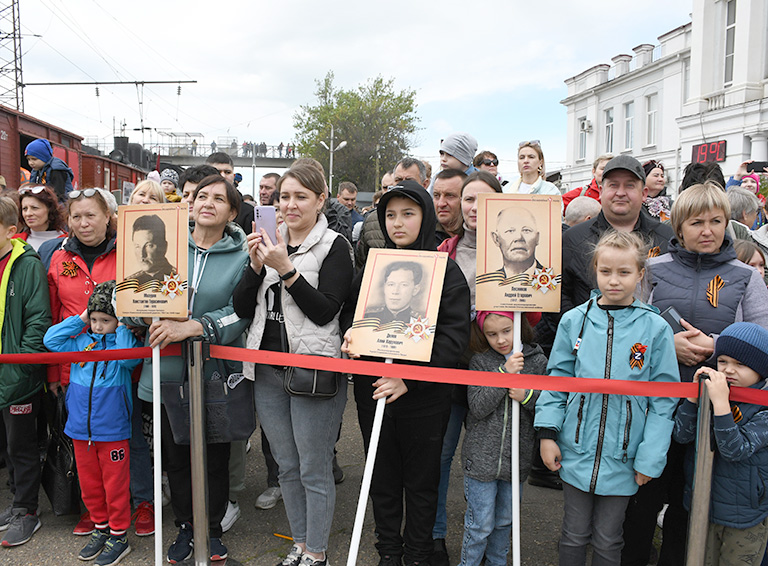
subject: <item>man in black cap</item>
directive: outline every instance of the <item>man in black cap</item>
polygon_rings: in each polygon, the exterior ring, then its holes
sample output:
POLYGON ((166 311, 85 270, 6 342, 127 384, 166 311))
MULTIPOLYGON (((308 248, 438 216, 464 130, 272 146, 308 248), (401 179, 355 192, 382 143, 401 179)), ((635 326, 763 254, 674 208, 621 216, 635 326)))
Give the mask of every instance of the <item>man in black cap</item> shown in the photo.
POLYGON ((563 267, 562 272, 563 281, 561 305, 561 314, 587 301, 592 289, 596 288, 596 281, 591 264, 591 248, 608 229, 638 233, 649 244, 649 256, 660 255, 667 252, 667 244, 674 234, 670 226, 658 222, 642 210, 642 202, 647 193, 645 186, 645 173, 639 161, 629 155, 620 155, 610 160, 604 169, 601 199, 601 212, 594 219, 582 223, 565 232, 562 244, 563 267))

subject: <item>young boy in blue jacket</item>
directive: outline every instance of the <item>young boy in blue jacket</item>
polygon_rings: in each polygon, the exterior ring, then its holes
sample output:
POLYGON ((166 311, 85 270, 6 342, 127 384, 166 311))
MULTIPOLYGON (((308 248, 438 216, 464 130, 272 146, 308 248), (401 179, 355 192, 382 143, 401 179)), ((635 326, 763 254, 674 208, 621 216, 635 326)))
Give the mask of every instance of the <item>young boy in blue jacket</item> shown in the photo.
MULTIPOLYGON (((765 552, 768 535, 768 496, 765 483, 768 473, 768 413, 765 406, 729 401, 729 389, 732 385, 757 389, 768 389, 768 331, 755 323, 737 322, 729 326, 720 334, 715 347, 717 371, 702 367, 694 374, 694 381, 698 381, 703 373, 710 376, 706 383, 714 413, 713 428, 717 447, 714 458, 705 564, 737 563, 747 565, 760 564, 765 552)), ((676 441, 682 444, 694 442, 696 435, 698 398, 689 398, 677 410, 673 435, 676 441)), ((694 449, 687 452, 684 503, 689 512, 692 492, 694 449)))
MULTIPOLYGON (((140 363, 139 359, 113 361, 72 363, 70 381, 66 396, 68 415, 65 432, 73 441, 83 500, 96 527, 88 543, 79 553, 78 558, 85 560, 96 559, 97 566, 109 566, 116 564, 131 551, 125 534, 131 522, 129 467, 129 441, 131 434, 131 371, 140 363)), ((44 338, 45 347, 55 352, 73 352, 97 350, 111 350, 138 347, 139 343, 132 333, 116 319, 113 301, 115 280, 99 284, 95 287, 87 308, 80 316, 72 316, 50 328, 44 338)))

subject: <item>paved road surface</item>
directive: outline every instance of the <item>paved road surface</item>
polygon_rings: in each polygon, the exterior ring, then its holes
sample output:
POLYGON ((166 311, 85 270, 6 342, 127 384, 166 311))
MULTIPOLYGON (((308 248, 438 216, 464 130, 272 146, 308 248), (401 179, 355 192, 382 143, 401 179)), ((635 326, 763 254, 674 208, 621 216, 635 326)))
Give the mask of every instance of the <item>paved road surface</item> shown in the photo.
MULTIPOLYGON (((246 490, 240 502, 242 516, 223 538, 232 558, 249 566, 276 566, 289 549, 291 543, 272 534, 290 534, 282 503, 270 510, 257 510, 254 506, 255 499, 266 486, 266 475, 257 432, 252 443, 253 449, 247 456, 246 490)), ((338 459, 346 474, 346 480, 337 487, 337 503, 329 550, 330 563, 334 566, 345 566, 364 465, 363 447, 350 386, 341 439, 338 444, 338 459)), ((26 545, 12 549, 0 548, 0 566, 61 566, 84 564, 76 558, 77 551, 87 542, 87 537, 75 537, 70 533, 78 517, 53 517, 48 500, 41 489, 40 500, 43 526, 26 545)), ((562 492, 525 485, 522 508, 522 565, 545 566, 557 564, 557 545, 562 509, 562 492)), ((464 502, 460 464, 457 457, 454 461, 448 504, 449 516, 449 536, 447 541, 452 566, 458 564, 463 524, 464 502)), ((126 566, 152 565, 154 550, 153 537, 137 537, 131 532, 129 539, 134 551, 120 563, 126 566)), ((378 566, 378 557, 374 545, 373 522, 369 504, 358 561, 359 566, 378 566)), ((169 506, 164 508, 164 549, 174 540, 177 532, 169 506)), ((4 488, 0 493, 0 508, 5 508, 11 501, 10 492, 4 488)))

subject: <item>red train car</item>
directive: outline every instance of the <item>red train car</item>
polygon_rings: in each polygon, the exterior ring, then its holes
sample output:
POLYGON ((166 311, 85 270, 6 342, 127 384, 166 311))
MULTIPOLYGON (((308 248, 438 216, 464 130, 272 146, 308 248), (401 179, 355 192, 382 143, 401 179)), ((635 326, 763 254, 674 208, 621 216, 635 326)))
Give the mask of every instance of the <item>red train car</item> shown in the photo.
POLYGON ((15 188, 21 184, 20 168, 30 169, 23 152, 26 146, 35 139, 44 138, 49 140, 53 149, 53 154, 67 163, 74 173, 73 187, 99 187, 108 189, 126 191, 134 184, 146 177, 146 172, 136 167, 111 160, 105 157, 86 154, 82 149, 82 138, 76 134, 7 107, 0 105, 0 174, 4 176, 8 187, 15 188))

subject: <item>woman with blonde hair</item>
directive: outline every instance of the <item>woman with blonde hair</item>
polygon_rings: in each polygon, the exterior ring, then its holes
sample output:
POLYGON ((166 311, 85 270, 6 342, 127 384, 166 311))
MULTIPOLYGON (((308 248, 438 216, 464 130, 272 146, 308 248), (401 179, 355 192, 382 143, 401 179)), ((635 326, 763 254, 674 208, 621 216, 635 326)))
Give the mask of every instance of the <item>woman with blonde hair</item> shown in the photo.
POLYGON ((152 180, 146 179, 139 182, 135 187, 131 193, 128 204, 130 205, 145 204, 158 204, 167 202, 165 196, 165 194, 159 183, 152 180))
POLYGON ((505 185, 503 189, 505 193, 542 194, 561 195, 560 190, 553 183, 546 181, 545 162, 540 140, 533 140, 520 142, 518 152, 518 167, 521 177, 514 182, 505 185))

